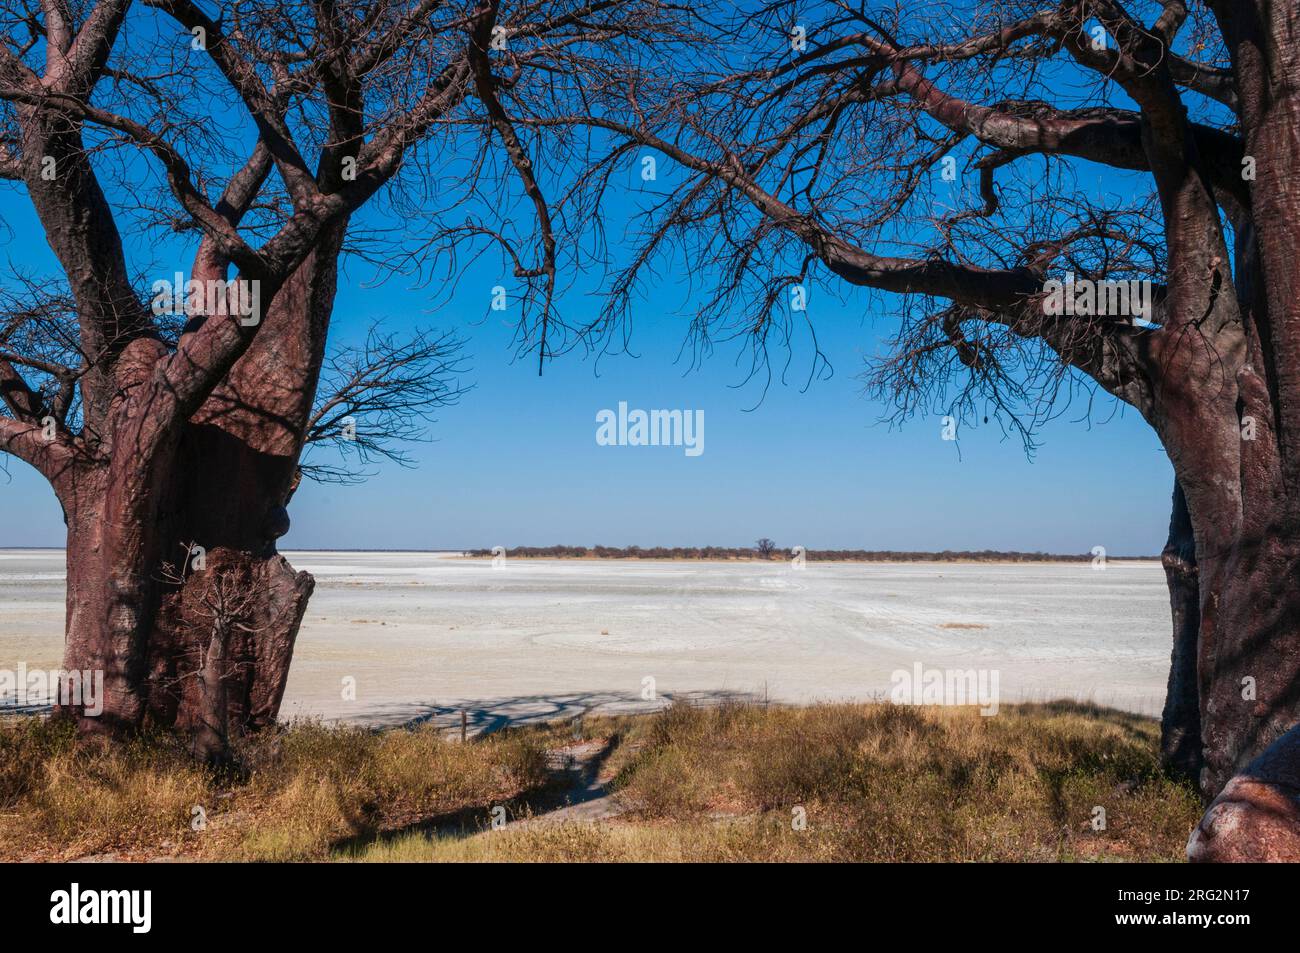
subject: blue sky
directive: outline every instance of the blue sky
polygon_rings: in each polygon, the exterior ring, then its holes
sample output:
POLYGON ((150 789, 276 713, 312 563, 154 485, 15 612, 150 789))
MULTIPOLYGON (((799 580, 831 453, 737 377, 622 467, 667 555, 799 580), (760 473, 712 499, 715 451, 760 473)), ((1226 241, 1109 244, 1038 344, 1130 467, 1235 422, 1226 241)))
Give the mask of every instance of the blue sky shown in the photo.
MULTIPOLYGON (((1030 462, 1017 439, 1004 439, 996 425, 961 428, 960 446, 941 439, 941 419, 920 415, 898 430, 879 422, 886 408, 863 397, 858 375, 895 326, 890 298, 837 300, 814 289, 807 307, 834 374, 805 386, 810 361, 806 340, 795 341, 788 382, 746 381, 747 354, 723 344, 696 369, 682 347, 691 306, 667 268, 635 305, 631 355, 567 355, 549 363, 539 379, 534 355, 517 360, 512 342, 515 311, 487 312, 491 286, 512 282, 484 258, 459 277, 451 293, 438 295, 395 278, 375 287, 373 267, 355 260, 345 263, 332 331, 336 340, 355 339, 377 317, 396 330, 412 325, 456 330, 465 340, 467 394, 431 425, 433 442, 412 447, 415 469, 386 465, 361 486, 303 485, 291 506, 292 527, 281 548, 457 548, 551 544, 746 545, 765 535, 785 546, 914 550, 987 549, 1084 553, 1101 544, 1112 554, 1152 554, 1161 550, 1167 525, 1173 472, 1154 435, 1135 412, 1102 400, 1088 425, 1073 408, 1040 430, 1041 449, 1030 462), (633 408, 703 410, 706 452, 690 458, 678 447, 609 447, 596 444, 596 414, 623 401, 633 408)), ((52 493, 28 466, 10 458, 7 477, 0 473, 0 546, 60 546, 64 540, 60 511, 52 493)), ((0 193, 0 264, 53 273, 53 261, 25 198, 10 186, 0 193)), ((188 270, 192 249, 138 233, 127 241, 133 264, 151 278, 188 270)), ((591 275, 558 302, 561 311, 579 318, 594 315, 599 276, 591 275)), ((137 189, 163 188, 155 173, 134 177, 137 189)), ((103 172, 111 199, 123 196, 103 172)))
MULTIPOLYGON (((1003 440, 996 426, 961 428, 960 448, 941 438, 941 419, 918 416, 899 429, 878 422, 886 408, 863 397, 857 374, 893 326, 888 301, 847 305, 814 293, 808 305, 834 374, 805 387, 808 355, 797 347, 788 383, 744 382, 748 363, 740 351, 721 347, 695 371, 680 354, 687 320, 671 304, 675 296, 653 294, 636 308, 631 355, 568 355, 550 363, 539 379, 534 358, 514 359, 510 311, 485 316, 488 289, 498 280, 487 266, 459 283, 449 303, 431 309, 429 292, 391 280, 380 288, 366 287, 370 267, 353 263, 345 272, 334 318, 338 336, 352 336, 377 317, 397 328, 409 323, 456 329, 466 338, 467 392, 458 405, 439 410, 430 443, 414 445, 415 469, 386 465, 361 486, 304 484, 291 505, 292 528, 282 548, 456 548, 550 544, 747 545, 765 535, 786 546, 920 550, 989 548, 1079 553, 1103 544, 1112 555, 1158 553, 1167 527, 1171 469, 1152 432, 1131 409, 1111 416, 1109 401, 1090 427, 1071 411, 1042 429, 1042 446, 1031 463, 1016 439, 1003 440), (703 409, 706 452, 690 458, 679 447, 598 446, 596 413, 621 401, 633 408, 703 409)), ((51 492, 34 472, 11 458, 7 482, 0 483, 0 546, 59 546, 62 542, 61 513, 51 492)), ((0 207, 14 230, 7 253, 37 240, 11 196, 0 207)), ((575 294, 562 307, 594 308, 575 294)))
POLYGON ((864 399, 853 377, 860 363, 859 349, 874 344, 877 332, 858 315, 838 312, 825 345, 837 373, 802 393, 800 386, 773 385, 757 408, 758 387, 734 387, 745 375, 720 354, 685 377, 675 361, 681 322, 664 321, 641 336, 640 358, 556 362, 539 380, 531 362, 509 364, 505 329, 482 328, 473 338, 475 391, 440 414, 435 443, 418 449, 421 465, 414 471, 387 470, 361 487, 306 487, 293 502, 294 527, 285 545, 412 548, 579 543, 617 545, 747 545, 760 536, 811 548, 932 549, 1008 549, 1083 552, 1102 544, 1112 553, 1155 553, 1163 544, 1171 480, 1168 462, 1148 427, 1133 413, 1092 428, 1060 421, 1048 427, 1034 463, 1027 461, 1018 441, 1002 441, 994 427, 963 431, 960 460, 953 443, 943 441, 938 418, 917 418, 899 430, 875 423, 883 408, 864 399), (597 446, 595 414, 624 400, 633 408, 700 408, 705 416, 705 453, 688 458, 680 448, 597 446))

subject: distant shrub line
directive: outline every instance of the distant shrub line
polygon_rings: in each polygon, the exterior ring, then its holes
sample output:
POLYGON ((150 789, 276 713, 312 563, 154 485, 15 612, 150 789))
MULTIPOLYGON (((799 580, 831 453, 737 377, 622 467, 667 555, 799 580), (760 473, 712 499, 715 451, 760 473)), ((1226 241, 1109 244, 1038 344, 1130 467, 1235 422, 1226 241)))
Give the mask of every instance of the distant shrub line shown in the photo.
MULTIPOLYGON (((547 547, 521 546, 506 550, 506 557, 527 558, 688 559, 707 560, 754 560, 765 561, 788 560, 794 557, 794 550, 777 549, 765 556, 753 548, 739 547, 629 547, 556 545, 547 547)), ((980 561, 997 562, 1055 562, 1060 561, 1083 562, 1094 558, 1088 554, 1061 554, 994 551, 990 550, 923 552, 851 550, 807 550, 804 557, 811 561, 924 562, 980 561)), ((479 557, 493 556, 493 551, 486 549, 468 550, 468 555, 479 557)))

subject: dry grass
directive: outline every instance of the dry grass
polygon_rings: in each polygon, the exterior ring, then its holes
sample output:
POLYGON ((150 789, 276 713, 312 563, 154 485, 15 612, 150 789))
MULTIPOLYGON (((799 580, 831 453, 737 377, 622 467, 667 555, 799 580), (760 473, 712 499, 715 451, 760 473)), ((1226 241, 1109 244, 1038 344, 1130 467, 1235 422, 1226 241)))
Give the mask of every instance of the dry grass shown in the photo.
POLYGON ((985 718, 972 709, 865 705, 673 707, 657 715, 586 719, 585 737, 619 739, 604 768, 621 815, 596 824, 508 824, 502 831, 486 829, 492 806, 508 805, 511 819, 545 811, 555 792, 545 753, 573 740, 571 725, 518 729, 462 745, 428 730, 374 732, 301 723, 259 738, 239 752, 244 770, 235 777, 193 767, 173 740, 159 736, 114 749, 76 740, 65 726, 26 719, 0 720, 0 858, 57 859, 111 851, 129 857, 179 856, 206 859, 293 860, 721 861, 726 860, 1177 860, 1202 807, 1192 789, 1165 778, 1158 765, 1158 726, 1150 720, 1080 704, 1003 706, 998 716, 985 718), (191 830, 192 807, 206 810, 207 828, 191 830), (1091 826, 1097 806, 1105 809, 1106 829, 1091 826), (791 822, 800 812, 808 821, 802 830, 791 822))
POLYGON ((340 854, 340 860, 368 862, 642 862, 801 861, 819 858, 835 859, 832 852, 811 850, 807 833, 802 841, 786 833, 783 825, 774 820, 761 818, 719 821, 699 820, 673 824, 616 822, 529 827, 521 826, 463 836, 428 837, 415 835, 372 845, 365 850, 340 854))
POLYGON ((821 705, 799 709, 730 704, 710 709, 676 706, 657 716, 588 724, 588 732, 619 733, 625 742, 611 760, 617 796, 630 813, 600 825, 515 826, 465 837, 412 836, 348 854, 349 859, 378 860, 1028 861, 1115 860, 1179 860, 1202 806, 1191 788, 1166 779, 1158 764, 1158 726, 1150 720, 1080 704, 1005 706, 997 717, 984 718, 972 709, 861 705, 821 705), (1093 830, 1095 808, 1105 809, 1105 830, 1093 830), (795 829, 796 808, 807 818, 804 829, 795 829))
POLYGON ((257 738, 238 751, 243 769, 237 774, 208 771, 194 765, 174 739, 160 735, 115 748, 75 739, 65 725, 31 719, 0 720, 0 859, 62 859, 109 852, 129 857, 179 856, 239 860, 306 860, 323 858, 340 842, 444 814, 506 801, 546 783, 545 751, 532 736, 510 733, 467 745, 452 743, 431 730, 375 732, 302 723, 257 738), (195 831, 195 807, 202 808, 206 824, 195 831))
POLYGON ((117 749, 94 741, 77 742, 69 723, 7 718, 0 725, 0 852, 5 859, 28 856, 33 848, 39 856, 78 856, 129 841, 159 843, 188 821, 190 806, 202 803, 207 783, 206 774, 158 739, 139 739, 117 749))

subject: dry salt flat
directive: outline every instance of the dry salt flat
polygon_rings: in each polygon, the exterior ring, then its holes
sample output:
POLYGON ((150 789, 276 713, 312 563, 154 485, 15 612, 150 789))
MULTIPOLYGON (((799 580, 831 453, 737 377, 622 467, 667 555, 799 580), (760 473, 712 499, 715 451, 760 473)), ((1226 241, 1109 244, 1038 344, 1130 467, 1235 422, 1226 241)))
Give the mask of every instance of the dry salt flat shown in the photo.
MULTIPOLYGON (((282 714, 373 724, 458 723, 464 709, 472 730, 493 729, 514 720, 661 707, 669 698, 743 696, 795 703, 889 698, 892 672, 914 668, 996 670, 1002 703, 1074 698, 1147 714, 1159 714, 1168 670, 1170 623, 1163 571, 1157 561, 1115 561, 1098 571, 1087 562, 1034 564, 810 563, 798 570, 788 563, 507 559, 503 564, 444 553, 368 552, 289 552, 289 562, 316 575, 317 585, 300 634, 282 714)), ((50 550, 0 550, 0 668, 54 668, 60 661, 64 612, 63 553, 50 550)))

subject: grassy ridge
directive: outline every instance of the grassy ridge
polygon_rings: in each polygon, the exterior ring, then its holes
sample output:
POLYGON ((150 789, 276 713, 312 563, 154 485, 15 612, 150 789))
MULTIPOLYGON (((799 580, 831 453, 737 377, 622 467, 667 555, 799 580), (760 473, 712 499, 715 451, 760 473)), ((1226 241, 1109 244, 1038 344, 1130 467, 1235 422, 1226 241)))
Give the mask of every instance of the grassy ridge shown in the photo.
POLYGON ((430 730, 377 732, 298 725, 259 739, 243 752, 247 772, 236 778, 195 769, 166 738, 112 750, 76 742, 63 728, 29 720, 0 722, 0 850, 7 859, 69 857, 104 851, 211 859, 470 860, 1178 860, 1202 808, 1193 790, 1165 778, 1158 764, 1158 725, 1147 719, 1081 704, 1004 706, 998 716, 984 719, 971 709, 864 705, 673 707, 654 715, 585 719, 581 737, 609 742, 603 769, 614 816, 598 823, 546 823, 561 780, 546 757, 575 743, 572 725, 519 728, 462 745, 430 730), (205 804, 209 823, 202 832, 190 829, 191 807, 205 804), (505 804, 511 824, 490 830, 491 808, 505 804), (1105 809, 1105 830, 1093 829, 1097 807, 1105 809))

